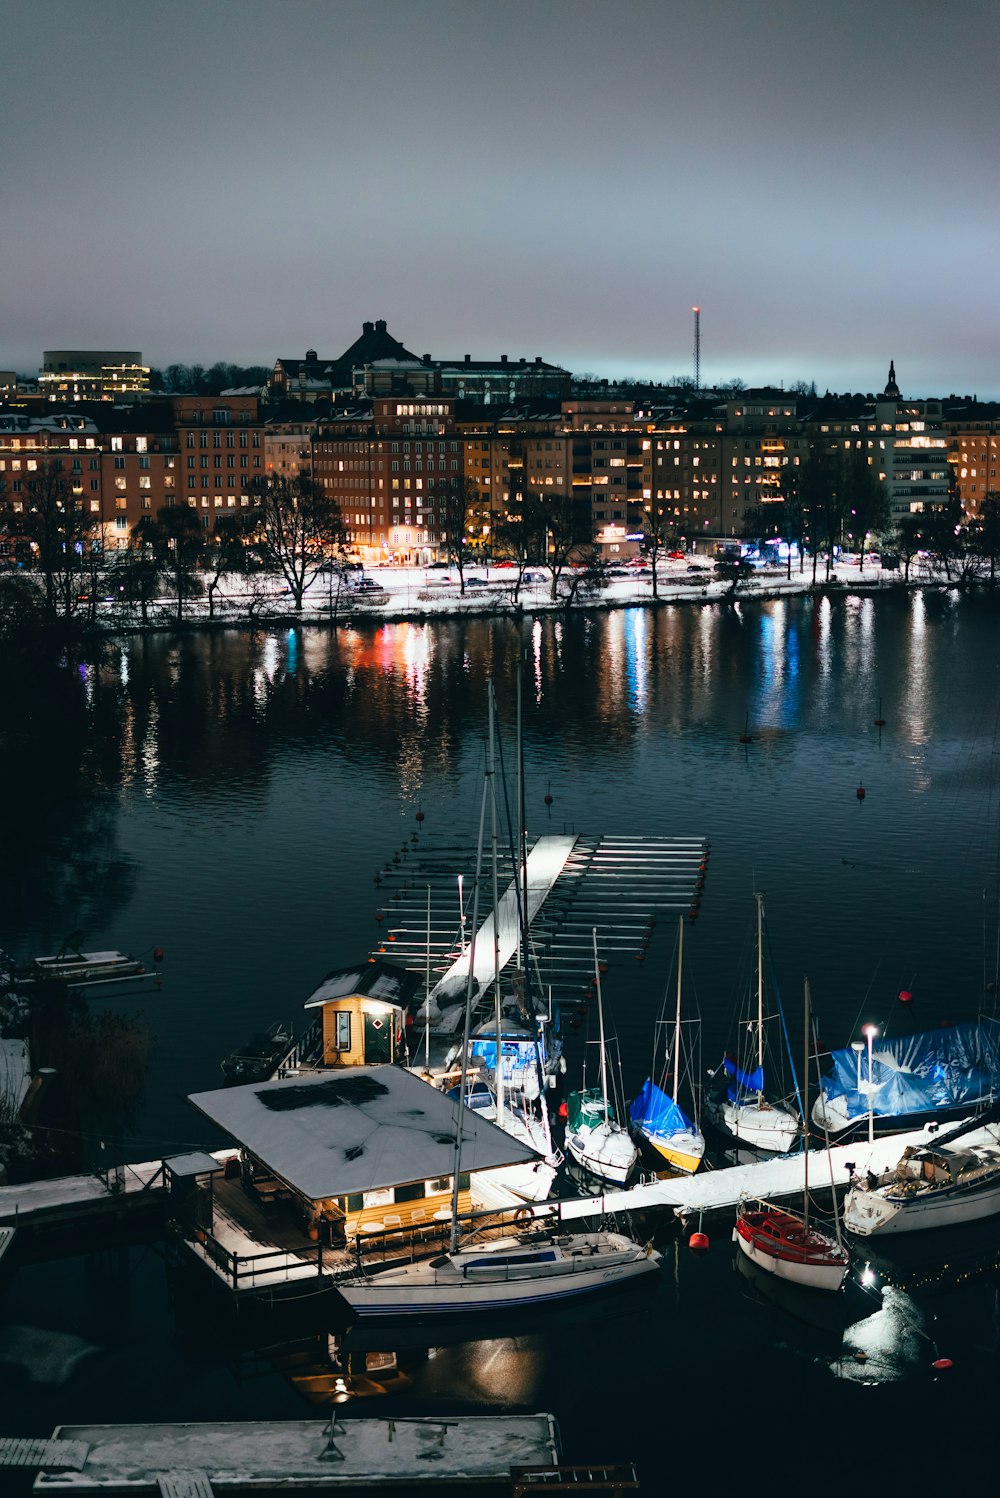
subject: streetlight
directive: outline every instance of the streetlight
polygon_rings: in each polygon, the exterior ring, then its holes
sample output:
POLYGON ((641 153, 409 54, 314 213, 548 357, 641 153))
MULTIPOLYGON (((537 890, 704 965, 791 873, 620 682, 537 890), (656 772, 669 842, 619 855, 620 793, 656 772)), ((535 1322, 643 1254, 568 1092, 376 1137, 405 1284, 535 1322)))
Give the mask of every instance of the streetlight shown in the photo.
POLYGON ((878 1027, 873 1024, 863 1026, 863 1032, 867 1040, 868 1064, 868 1135, 869 1145, 873 1144, 874 1136, 874 1110, 873 1106, 874 1096, 873 1071, 873 1039, 878 1033, 878 1027))

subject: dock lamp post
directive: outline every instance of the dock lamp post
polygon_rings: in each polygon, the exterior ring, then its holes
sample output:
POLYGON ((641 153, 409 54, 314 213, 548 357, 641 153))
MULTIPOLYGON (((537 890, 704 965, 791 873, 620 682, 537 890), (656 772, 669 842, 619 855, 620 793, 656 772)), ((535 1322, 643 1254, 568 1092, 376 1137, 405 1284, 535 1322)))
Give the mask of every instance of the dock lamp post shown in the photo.
POLYGON ((869 1145, 873 1144, 874 1136, 874 1097, 873 1074, 873 1040, 878 1031, 878 1027, 870 1023, 862 1028, 867 1041, 868 1067, 868 1135, 869 1145))
POLYGON ((860 1041, 851 1042, 851 1048, 854 1052, 856 1056, 857 1070, 857 1090, 860 1095, 862 1084, 861 1058, 865 1048, 864 1043, 860 1041))

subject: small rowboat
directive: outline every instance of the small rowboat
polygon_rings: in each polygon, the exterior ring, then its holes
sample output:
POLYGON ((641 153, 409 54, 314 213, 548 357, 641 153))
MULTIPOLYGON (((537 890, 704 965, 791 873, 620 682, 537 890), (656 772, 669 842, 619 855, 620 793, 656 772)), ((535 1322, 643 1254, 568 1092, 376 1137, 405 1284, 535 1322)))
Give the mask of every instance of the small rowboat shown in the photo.
POLYGON ((794 1283, 835 1292, 840 1289, 849 1267, 849 1255, 846 1249, 824 1233, 806 1224, 803 1218, 795 1213, 761 1202, 755 1208, 741 1203, 733 1237, 744 1254, 762 1269, 794 1283))

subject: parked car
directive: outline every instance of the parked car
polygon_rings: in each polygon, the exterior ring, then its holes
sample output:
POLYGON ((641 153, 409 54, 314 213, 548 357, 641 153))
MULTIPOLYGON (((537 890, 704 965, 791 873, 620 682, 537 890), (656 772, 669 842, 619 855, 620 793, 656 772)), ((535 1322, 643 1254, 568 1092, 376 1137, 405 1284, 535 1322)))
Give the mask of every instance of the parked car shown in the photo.
POLYGON ((466 579, 465 584, 466 588, 483 588, 488 586, 488 584, 483 578, 472 578, 466 579))
POLYGON ((667 554, 668 559, 677 560, 686 560, 687 553, 681 550, 670 550, 667 554))

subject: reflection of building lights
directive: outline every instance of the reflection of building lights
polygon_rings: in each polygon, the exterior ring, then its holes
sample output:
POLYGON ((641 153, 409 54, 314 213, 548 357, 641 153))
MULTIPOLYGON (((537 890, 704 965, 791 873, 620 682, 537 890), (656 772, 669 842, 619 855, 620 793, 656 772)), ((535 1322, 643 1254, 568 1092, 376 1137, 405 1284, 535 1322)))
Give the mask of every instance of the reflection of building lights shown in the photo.
POLYGON ((862 1286, 868 1288, 875 1284, 876 1280, 876 1274, 867 1263, 860 1276, 860 1282, 862 1286))

